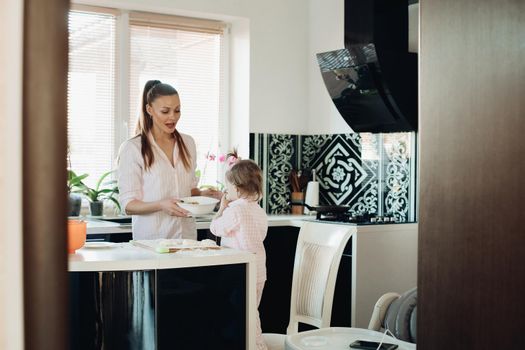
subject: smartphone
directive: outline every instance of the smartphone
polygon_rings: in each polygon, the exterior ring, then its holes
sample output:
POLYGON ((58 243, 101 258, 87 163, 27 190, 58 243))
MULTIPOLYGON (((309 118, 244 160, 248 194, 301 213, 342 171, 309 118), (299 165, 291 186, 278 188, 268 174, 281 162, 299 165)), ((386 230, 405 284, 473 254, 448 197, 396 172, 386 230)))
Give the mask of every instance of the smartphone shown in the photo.
MULTIPOLYGON (((371 341, 358 340, 350 344, 350 348, 357 349, 374 350, 378 349, 378 347, 380 343, 371 341)), ((392 350, 398 348, 398 345, 389 343, 385 343, 383 342, 379 348, 381 350, 392 350)))

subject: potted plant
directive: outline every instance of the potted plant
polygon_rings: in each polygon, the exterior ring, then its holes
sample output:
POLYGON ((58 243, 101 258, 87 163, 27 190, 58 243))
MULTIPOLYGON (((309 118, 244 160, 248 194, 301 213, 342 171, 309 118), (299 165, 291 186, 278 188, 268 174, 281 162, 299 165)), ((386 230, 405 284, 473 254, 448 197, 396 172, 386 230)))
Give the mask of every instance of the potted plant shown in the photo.
POLYGON ((121 209, 120 205, 115 195, 118 194, 118 188, 116 180, 111 180, 103 182, 113 171, 109 171, 101 175, 94 188, 92 188, 84 184, 83 183, 81 192, 86 198, 90 204, 90 212, 92 216, 103 216, 103 205, 105 200, 109 200, 113 202, 118 209, 119 213, 121 209))
POLYGON ((83 188, 84 190, 85 184, 81 181, 89 175, 87 174, 78 175, 72 170, 68 170, 68 176, 67 185, 69 197, 69 212, 68 216, 79 216, 80 214, 81 204, 82 198, 78 193, 83 193, 83 188))

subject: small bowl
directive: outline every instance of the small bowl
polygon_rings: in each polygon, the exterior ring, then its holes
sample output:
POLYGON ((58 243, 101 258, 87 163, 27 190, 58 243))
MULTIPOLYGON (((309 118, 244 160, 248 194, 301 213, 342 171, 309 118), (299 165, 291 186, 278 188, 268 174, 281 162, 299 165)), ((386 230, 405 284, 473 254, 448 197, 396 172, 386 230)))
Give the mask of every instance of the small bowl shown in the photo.
POLYGON ((86 240, 87 222, 80 220, 73 220, 69 219, 68 222, 68 254, 75 254, 76 250, 84 246, 86 240))
POLYGON ((190 197, 180 198, 179 206, 194 215, 202 215, 207 214, 213 212, 214 209, 219 200, 214 198, 201 196, 194 196, 190 197))

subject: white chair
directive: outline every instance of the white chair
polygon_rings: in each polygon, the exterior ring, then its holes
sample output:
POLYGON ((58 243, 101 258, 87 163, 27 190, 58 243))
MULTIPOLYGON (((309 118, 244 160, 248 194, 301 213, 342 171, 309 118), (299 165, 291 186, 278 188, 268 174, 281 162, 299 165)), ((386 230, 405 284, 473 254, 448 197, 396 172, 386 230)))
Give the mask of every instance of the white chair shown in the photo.
POLYGON ((382 331, 387 328, 397 339, 415 344, 417 340, 417 288, 414 288, 400 295, 396 293, 386 293, 379 298, 374 307, 368 329, 378 331, 382 331))
POLYGON ((290 350, 305 350, 310 349, 322 350, 349 349, 347 345, 356 340, 365 340, 378 342, 382 340, 389 343, 397 344, 400 350, 416 350, 416 341, 417 289, 415 288, 400 295, 396 293, 387 293, 380 297, 374 307, 368 329, 341 327, 328 327, 299 333, 286 336, 285 343, 285 349, 290 350), (388 329, 392 333, 394 338, 384 334, 384 329, 388 329))
MULTIPOLYGON (((330 326, 333 298, 337 275, 342 253, 351 235, 353 227, 348 225, 337 225, 314 222, 305 222, 300 229, 295 257, 291 294, 290 320, 287 329, 287 335, 298 333, 298 322, 321 328, 330 326)), ((286 335, 280 334, 264 333, 263 336, 269 350, 279 350, 284 349, 286 335)))
POLYGON ((368 329, 379 331, 382 327, 383 322, 385 318, 385 315, 389 307, 392 302, 400 297, 400 294, 392 292, 384 294, 379 298, 374 307, 371 318, 369 324, 368 329))

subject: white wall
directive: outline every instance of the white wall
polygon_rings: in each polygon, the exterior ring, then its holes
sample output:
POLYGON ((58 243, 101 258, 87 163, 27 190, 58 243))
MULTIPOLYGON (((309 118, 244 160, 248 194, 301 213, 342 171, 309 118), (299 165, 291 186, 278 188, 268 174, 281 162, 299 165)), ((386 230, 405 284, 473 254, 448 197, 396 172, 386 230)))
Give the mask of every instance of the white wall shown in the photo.
POLYGON ((344 48, 344 0, 309 0, 309 43, 307 59, 307 70, 309 79, 308 120, 308 128, 307 133, 312 134, 320 134, 347 133, 352 131, 351 129, 338 112, 329 95, 322 78, 316 58, 316 53, 330 51, 344 48))
POLYGON ((4 199, 0 204, 0 349, 23 349, 23 299, 22 264, 22 145, 21 137, 22 133, 22 84, 23 2, 18 0, 3 0, 0 4, 0 103, 3 107, 5 113, 0 119, 0 192, 4 199))
MULTIPOLYGON (((249 44, 248 57, 249 76, 242 77, 250 84, 239 89, 240 79, 234 79, 232 89, 233 93, 231 102, 234 121, 232 132, 236 132, 242 124, 242 118, 250 118, 247 132, 284 133, 308 133, 309 102, 309 80, 306 57, 308 50, 308 3, 302 0, 271 0, 265 1, 249 0, 158 0, 153 3, 149 0, 78 0, 77 2, 102 6, 114 7, 220 19, 233 23, 232 36, 238 34, 239 28, 247 25, 249 29, 249 44)), ((237 65, 241 57, 232 57, 234 64, 230 71, 234 72, 239 68, 243 68, 244 64, 237 65)), ((232 37, 232 46, 237 39, 232 37)))

